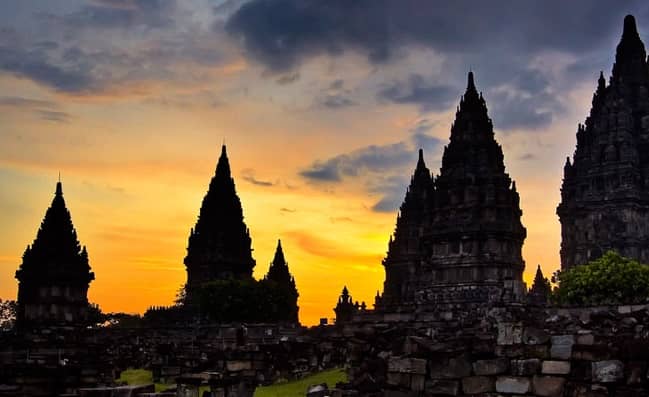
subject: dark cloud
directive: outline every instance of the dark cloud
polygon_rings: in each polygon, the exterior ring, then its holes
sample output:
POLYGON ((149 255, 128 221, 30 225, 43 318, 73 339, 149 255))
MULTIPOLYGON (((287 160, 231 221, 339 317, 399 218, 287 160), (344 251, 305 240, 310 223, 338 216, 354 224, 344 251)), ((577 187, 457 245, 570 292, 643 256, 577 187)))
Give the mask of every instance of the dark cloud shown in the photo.
POLYGON ((406 81, 401 81, 393 82, 383 87, 378 94, 379 99, 402 104, 415 104, 419 106, 423 112, 430 111, 438 111, 445 110, 453 103, 457 96, 457 90, 448 85, 438 84, 430 84, 425 81, 424 77, 418 74, 411 74, 406 81))
POLYGON ((0 70, 7 72, 22 78, 26 78, 51 87, 59 91, 74 92, 78 93, 94 87, 94 81, 87 67, 81 64, 60 66, 55 64, 44 51, 30 51, 19 48, 10 48, 6 46, 0 46, 0 70))
POLYGON ((404 175, 398 175, 385 178, 380 178, 372 183, 369 190, 370 192, 380 194, 381 198, 371 206, 373 212, 393 212, 398 209, 404 198, 408 183, 408 177, 404 175))
POLYGON ((244 5, 231 16, 226 27, 231 34, 240 38, 249 55, 273 70, 283 70, 293 68, 307 57, 321 54, 338 55, 347 50, 359 51, 366 54, 370 62, 381 63, 391 59, 403 47, 411 45, 425 46, 441 52, 464 53, 487 47, 491 49, 505 46, 509 51, 529 53, 545 49, 576 52, 586 51, 599 45, 614 32, 619 32, 621 20, 625 13, 633 10, 644 15, 648 6, 641 0, 610 0, 602 3, 587 0, 559 1, 535 1, 501 0, 496 3, 465 0, 441 3, 424 0, 362 0, 351 2, 343 0, 252 0, 244 5))
POLYGON ((173 12, 176 6, 176 0, 95 0, 93 4, 84 6, 79 10, 61 17, 54 15, 47 15, 52 19, 59 19, 65 24, 74 28, 129 28, 137 26, 143 26, 157 28, 166 28, 174 25, 173 12))
POLYGON ((298 81, 300 77, 300 73, 296 72, 292 72, 294 73, 288 73, 281 76, 276 79, 276 82, 281 85, 287 85, 292 83, 298 81))
POLYGON ((344 80, 338 79, 330 83, 320 94, 316 99, 316 104, 331 109, 339 109, 357 105, 356 101, 352 99, 353 92, 345 87, 344 80))
POLYGON ((417 149, 421 148, 428 153, 435 152, 441 143, 440 139, 424 134, 414 134, 406 141, 385 145, 372 145, 347 153, 335 156, 323 161, 316 161, 307 169, 300 172, 302 177, 314 182, 336 183, 341 182, 345 178, 356 178, 362 176, 368 192, 380 196, 379 200, 371 206, 371 210, 379 212, 389 212, 397 208, 403 198, 408 181, 409 170, 413 169, 417 159, 417 149))

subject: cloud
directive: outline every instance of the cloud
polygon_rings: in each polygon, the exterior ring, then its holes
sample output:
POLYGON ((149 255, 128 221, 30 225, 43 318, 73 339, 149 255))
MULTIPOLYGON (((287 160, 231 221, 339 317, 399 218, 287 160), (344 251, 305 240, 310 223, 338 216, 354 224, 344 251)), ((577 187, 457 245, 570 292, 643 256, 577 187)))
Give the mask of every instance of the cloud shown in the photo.
POLYGON ((293 68, 309 57, 324 54, 335 56, 351 50, 365 54, 370 62, 380 64, 392 59, 406 46, 423 46, 442 52, 465 53, 486 47, 490 49, 506 46, 508 51, 528 53, 546 49, 579 52, 595 48, 607 38, 612 31, 618 31, 623 14, 632 9, 644 11, 648 8, 641 0, 610 1, 605 5, 586 0, 575 0, 568 2, 522 2, 515 0, 500 0, 497 6, 490 2, 456 1, 442 4, 421 0, 362 0, 351 2, 344 0, 253 0, 245 4, 232 15, 225 26, 228 32, 241 40, 249 56, 264 64, 269 69, 279 71, 293 68))
POLYGON ((450 86, 442 84, 430 84, 425 81, 424 77, 418 74, 411 74, 407 80, 403 81, 396 81, 382 87, 377 95, 380 100, 384 100, 400 104, 417 104, 420 108, 422 112, 431 111, 442 111, 447 109, 457 98, 457 90, 450 86))
POLYGON ((94 0, 94 4, 86 5, 79 10, 60 17, 49 15, 51 19, 59 19, 67 25, 76 28, 129 28, 136 26, 144 26, 154 28, 164 28, 174 25, 173 12, 176 6, 176 0, 94 0))
POLYGON ((62 111, 56 103, 46 100, 20 97, 10 96, 6 96, 4 97, 0 97, 0 108, 10 108, 15 111, 26 111, 32 113, 41 119, 54 122, 68 122, 72 116, 69 113, 62 111))
POLYGON ((379 200, 371 206, 372 210, 378 212, 390 212, 395 210, 402 201, 408 183, 408 179, 417 159, 417 149, 422 148, 426 153, 434 152, 441 144, 440 139, 421 133, 411 135, 407 140, 391 144, 367 146, 348 153, 337 155, 325 160, 318 160, 314 162, 306 169, 299 172, 302 177, 314 183, 341 183, 350 178, 356 179, 356 183, 361 183, 369 193, 380 196, 379 200))
POLYGON ((264 180, 260 180, 255 177, 255 171, 252 169, 246 169, 242 170, 242 179, 254 185, 265 187, 270 187, 276 185, 276 183, 274 182, 264 180))
POLYGON ((331 109, 339 109, 357 105, 357 102, 351 98, 352 94, 351 90, 346 88, 344 80, 338 79, 333 81, 320 93, 316 99, 316 103, 321 106, 331 109))
POLYGON ((296 211, 295 209, 285 208, 287 207, 282 207, 281 209, 280 207, 280 212, 287 213, 295 213, 296 211))

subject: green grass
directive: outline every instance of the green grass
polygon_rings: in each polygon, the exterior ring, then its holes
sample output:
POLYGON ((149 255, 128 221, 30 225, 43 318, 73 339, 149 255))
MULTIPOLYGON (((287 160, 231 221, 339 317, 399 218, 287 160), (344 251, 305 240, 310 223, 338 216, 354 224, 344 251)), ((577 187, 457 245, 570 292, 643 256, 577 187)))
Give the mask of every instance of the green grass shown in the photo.
MULTIPOLYGON (((120 374, 120 377, 116 380, 119 382, 124 382, 129 385, 138 385, 149 384, 154 383, 151 371, 143 369, 127 369, 120 374)), ((158 392, 162 391, 173 385, 165 384, 155 383, 155 391, 158 392)))
MULTIPOLYGON (((254 395, 256 397, 304 397, 308 386, 317 384, 326 383, 330 388, 334 387, 336 383, 347 381, 347 374, 341 369, 331 369, 307 376, 303 379, 266 386, 257 388, 254 395)), ((151 371, 142 369, 129 369, 122 372, 118 381, 127 383, 129 385, 137 385, 153 383, 151 371)), ((174 385, 160 384, 156 383, 155 387, 156 393, 174 385)))
POLYGON ((327 383, 328 387, 330 388, 334 387, 336 383, 347 381, 347 374, 341 369, 331 369, 308 376, 302 379, 289 382, 281 383, 263 387, 258 387, 255 391, 254 397, 304 397, 308 386, 323 383, 327 383))

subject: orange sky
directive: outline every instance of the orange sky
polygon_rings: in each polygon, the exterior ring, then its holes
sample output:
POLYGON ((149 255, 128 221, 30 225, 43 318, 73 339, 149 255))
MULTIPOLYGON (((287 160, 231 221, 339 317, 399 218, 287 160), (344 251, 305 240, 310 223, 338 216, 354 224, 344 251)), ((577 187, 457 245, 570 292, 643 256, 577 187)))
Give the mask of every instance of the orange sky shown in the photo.
POLYGON ((315 40, 294 48, 303 51, 279 65, 265 53, 254 53, 222 27, 241 2, 172 1, 173 8, 145 9, 136 1, 72 0, 59 8, 48 2, 9 0, 0 16, 0 103, 0 299, 15 299, 17 286, 14 274, 26 246, 32 242, 43 216, 52 199, 59 171, 62 176, 64 195, 82 244, 87 246, 95 278, 88 297, 105 311, 143 312, 149 306, 170 304, 186 276, 183 260, 190 229, 194 224, 224 140, 227 144, 232 171, 253 241, 256 278, 264 276, 279 237, 299 290, 300 321, 312 325, 322 317, 333 317, 332 309, 344 284, 356 300, 372 303, 376 291, 382 289, 384 273, 381 263, 396 219, 395 197, 402 198, 417 158, 418 137, 428 139, 424 159, 436 175, 469 68, 475 72, 478 89, 484 92, 509 175, 516 181, 528 235, 523 251, 527 266, 525 280, 530 281, 538 263, 548 276, 559 267, 560 226, 554 212, 559 200, 563 163, 574 150, 576 126, 586 118, 599 70, 609 71, 623 20, 615 18, 590 41, 582 40, 579 26, 565 23, 567 44, 515 47, 519 33, 530 40, 550 39, 526 30, 535 24, 498 25, 499 29, 513 29, 509 35, 497 30, 502 42, 449 49, 426 36, 413 42, 395 43, 395 58, 378 62, 368 55, 367 44, 353 41, 338 52, 315 40), (303 172, 334 164, 341 175, 334 179, 306 177, 303 172), (99 17, 113 14, 118 3, 133 13, 127 21, 99 17), (89 15, 97 17, 92 23, 82 20, 89 15))

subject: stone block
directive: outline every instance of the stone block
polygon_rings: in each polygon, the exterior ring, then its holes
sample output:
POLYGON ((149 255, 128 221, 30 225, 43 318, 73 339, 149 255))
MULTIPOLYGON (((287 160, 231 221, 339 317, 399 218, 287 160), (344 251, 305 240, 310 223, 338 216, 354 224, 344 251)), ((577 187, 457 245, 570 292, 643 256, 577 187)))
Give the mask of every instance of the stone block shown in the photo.
POLYGON ((542 366, 542 373, 552 375, 565 375, 570 373, 571 367, 571 363, 568 361, 543 361, 542 366))
POLYGON ((416 374, 412 374, 410 380, 410 389, 414 391, 420 392, 424 390, 425 384, 425 375, 416 374))
POLYGON ((605 361, 598 361, 592 363, 592 381, 600 383, 614 383, 620 381, 624 376, 624 366, 622 362, 618 360, 607 360, 605 361))
POLYGON ((593 345, 595 342, 595 336, 591 333, 584 333, 586 334, 581 334, 577 335, 576 342, 577 345, 593 345))
MULTIPOLYGON (((646 371, 646 367, 645 363, 641 362, 630 362, 625 365, 626 373, 626 385, 637 385, 643 383, 644 379, 643 378, 646 371)), ((649 379, 649 373, 648 375, 647 379, 649 379)))
POLYGON ((437 361, 431 361, 430 368, 430 378, 435 379, 454 379, 466 377, 471 375, 472 365, 466 356, 459 356, 447 360, 437 361))
POLYGON ((502 374, 508 371, 509 365, 509 360, 505 358, 497 358, 499 359, 483 360, 479 360, 473 363, 473 370, 476 375, 497 375, 502 374))
POLYGON ((552 344, 550 351, 550 357, 554 359, 567 360, 572 357, 572 353, 573 345, 556 345, 552 344))
POLYGON ((459 393, 459 381, 451 380, 427 380, 425 388, 425 392, 433 395, 448 396, 457 396, 459 393))
POLYGON ((495 382, 494 378, 485 376, 470 376, 462 379, 462 389, 463 393, 471 395, 487 393, 495 391, 495 382))
POLYGON ((556 335, 551 337, 552 346, 553 345, 574 345, 575 341, 575 339, 574 335, 556 335))
POLYGON ((391 372, 418 374, 424 375, 426 372, 426 360, 422 359, 412 358, 407 358, 391 357, 388 362, 388 371, 391 372))
POLYGON ((252 365, 251 361, 243 361, 237 360, 235 361, 227 361, 226 363, 226 367, 228 371, 233 372, 240 372, 238 371, 248 370, 252 369, 252 365))
POLYGON ((531 389, 531 383, 529 378, 525 377, 521 377, 499 376, 496 381, 496 391, 500 393, 513 394, 523 394, 528 393, 531 389))
POLYGON ((532 358, 534 359, 515 360, 511 360, 511 371, 513 375, 520 376, 529 376, 534 375, 538 373, 541 366, 541 359, 532 358))
POLYGON ((537 345, 546 343, 550 340, 550 336, 547 332, 542 329, 537 328, 533 327, 525 327, 523 334, 523 343, 531 345, 537 345))
POLYGON ((560 377, 546 376, 535 376, 533 379, 533 384, 534 394, 538 396, 547 397, 561 397, 563 394, 564 386, 566 381, 565 378, 560 377))
POLYGON ((498 323, 498 328, 497 345, 509 345, 518 344, 522 343, 522 335, 523 327, 520 322, 515 323, 507 322, 498 323))

